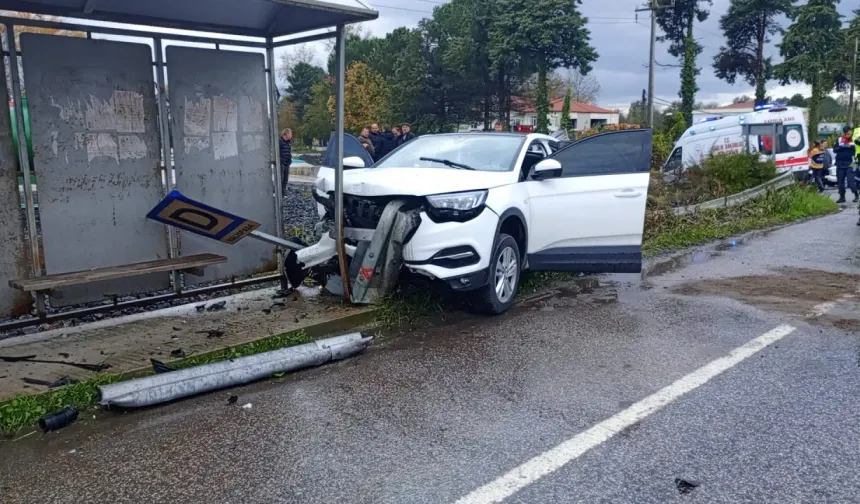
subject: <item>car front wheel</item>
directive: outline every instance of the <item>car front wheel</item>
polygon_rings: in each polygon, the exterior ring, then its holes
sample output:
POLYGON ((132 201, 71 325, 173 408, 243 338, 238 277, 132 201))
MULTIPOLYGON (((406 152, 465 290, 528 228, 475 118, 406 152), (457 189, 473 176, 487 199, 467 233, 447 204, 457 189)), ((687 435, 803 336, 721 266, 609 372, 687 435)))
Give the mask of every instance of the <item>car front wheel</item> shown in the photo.
POLYGON ((476 291, 474 300, 475 308, 481 312, 491 314, 499 314, 508 310, 512 305, 516 296, 520 277, 521 256, 517 242, 514 238, 506 234, 500 234, 496 240, 489 268, 487 285, 476 291))

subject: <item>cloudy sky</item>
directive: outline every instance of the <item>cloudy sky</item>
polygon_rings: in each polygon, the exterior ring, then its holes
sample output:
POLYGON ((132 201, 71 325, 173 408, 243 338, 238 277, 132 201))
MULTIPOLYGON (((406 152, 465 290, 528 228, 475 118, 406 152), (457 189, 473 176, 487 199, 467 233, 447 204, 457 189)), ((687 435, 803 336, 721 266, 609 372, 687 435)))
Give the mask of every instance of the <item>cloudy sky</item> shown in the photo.
MULTIPOLYGON (((650 23, 647 12, 639 13, 638 22, 634 10, 642 4, 642 0, 587 0, 582 7, 583 12, 589 19, 592 41, 600 56, 594 67, 593 75, 599 80, 601 91, 598 101, 601 105, 626 109, 632 101, 640 99, 642 90, 647 87, 650 23)), ((698 81, 700 89, 696 100, 702 102, 730 102, 735 96, 755 94, 753 88, 743 83, 732 86, 714 77, 711 63, 723 40, 719 26, 719 19, 727 10, 730 0, 714 0, 709 18, 695 27, 695 35, 705 49, 697 62, 702 71, 698 81)), ((379 11, 380 18, 364 25, 371 35, 382 36, 400 26, 415 27, 421 18, 430 16, 434 7, 444 2, 440 0, 360 0, 379 11)), ((656 96, 663 101, 676 101, 679 88, 679 68, 656 67, 656 96)), ((803 85, 779 86, 772 82, 768 89, 773 96, 789 96, 797 92, 808 93, 808 87, 803 85)), ((678 64, 677 60, 668 55, 665 46, 658 44, 657 62, 663 64, 678 64)), ((854 0, 843 0, 838 8, 846 21, 851 13, 851 6, 856 4, 854 0)), ((314 49, 318 55, 318 64, 322 64, 327 53, 323 47, 317 45, 314 49)), ((353 4, 358 0, 334 0, 338 3, 353 4)), ((778 58, 778 50, 772 46, 768 52, 778 58)))

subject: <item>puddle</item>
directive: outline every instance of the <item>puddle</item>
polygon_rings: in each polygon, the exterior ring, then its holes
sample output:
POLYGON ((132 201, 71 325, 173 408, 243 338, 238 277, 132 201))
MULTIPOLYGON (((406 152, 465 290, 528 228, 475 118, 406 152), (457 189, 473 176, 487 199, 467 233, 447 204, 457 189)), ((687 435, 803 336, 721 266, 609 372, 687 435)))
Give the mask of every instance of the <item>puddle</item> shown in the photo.
POLYGON ((720 296, 729 297, 762 308, 800 315, 805 315, 813 306, 826 302, 832 302, 849 295, 856 295, 860 281, 860 275, 849 274, 799 268, 781 268, 774 271, 773 275, 756 275, 719 279, 710 279, 687 283, 674 289, 674 293, 691 296, 720 296))

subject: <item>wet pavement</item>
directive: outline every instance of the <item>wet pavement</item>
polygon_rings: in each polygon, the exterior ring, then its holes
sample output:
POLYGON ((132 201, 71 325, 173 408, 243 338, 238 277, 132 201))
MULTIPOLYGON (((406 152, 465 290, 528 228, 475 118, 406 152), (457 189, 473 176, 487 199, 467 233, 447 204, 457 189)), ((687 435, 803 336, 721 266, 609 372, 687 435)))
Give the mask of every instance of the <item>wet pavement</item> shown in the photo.
POLYGON ((545 472, 526 471, 515 492, 492 492, 512 503, 855 502, 860 494, 860 393, 860 291, 860 238, 855 210, 789 227, 734 247, 703 248, 676 270, 641 281, 627 274, 601 278, 599 285, 576 283, 494 318, 467 317, 382 338, 357 358, 289 376, 133 413, 97 413, 60 432, 0 443, 0 501, 5 502, 174 502, 419 503, 486 502, 470 493, 538 456, 545 472), (609 418, 623 417, 669 385, 691 383, 687 378, 750 342, 788 323, 794 331, 694 387, 664 407, 648 411, 616 433, 603 435, 590 450, 559 464, 557 451, 547 453, 609 418), (230 394, 240 396, 234 406, 226 403, 230 394))

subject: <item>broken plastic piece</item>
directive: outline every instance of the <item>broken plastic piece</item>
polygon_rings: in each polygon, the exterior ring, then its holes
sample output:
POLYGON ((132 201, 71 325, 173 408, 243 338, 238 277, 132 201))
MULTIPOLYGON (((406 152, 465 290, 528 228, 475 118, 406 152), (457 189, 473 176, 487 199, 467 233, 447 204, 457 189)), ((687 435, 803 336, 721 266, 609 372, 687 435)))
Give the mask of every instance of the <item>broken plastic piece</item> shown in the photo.
POLYGON ((32 385, 36 385, 45 386, 51 388, 56 388, 61 386, 79 383, 79 380, 74 379, 67 376, 65 376, 53 382, 26 377, 20 379, 24 382, 32 385))
POLYGON ((216 311, 224 309, 227 303, 226 301, 221 301, 211 305, 206 308, 207 311, 216 311))
POLYGON ((175 368, 155 359, 150 359, 150 360, 154 373, 159 374, 168 372, 175 371, 175 368))
POLYGON ((252 408, 252 404, 251 403, 247 403, 240 407, 243 409, 250 409, 252 408))
POLYGON ((69 425, 77 420, 79 412, 74 406, 68 406, 68 407, 57 413, 56 414, 48 415, 40 419, 38 423, 43 432, 58 430, 69 425))

